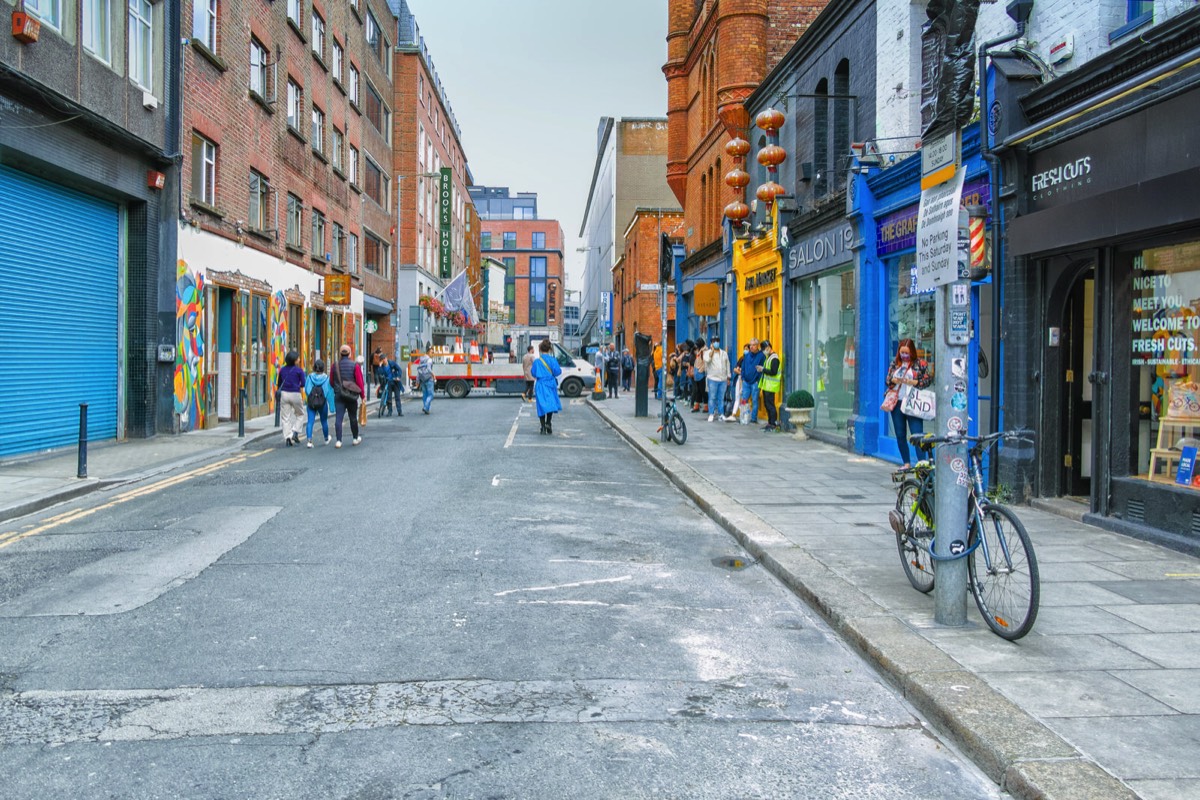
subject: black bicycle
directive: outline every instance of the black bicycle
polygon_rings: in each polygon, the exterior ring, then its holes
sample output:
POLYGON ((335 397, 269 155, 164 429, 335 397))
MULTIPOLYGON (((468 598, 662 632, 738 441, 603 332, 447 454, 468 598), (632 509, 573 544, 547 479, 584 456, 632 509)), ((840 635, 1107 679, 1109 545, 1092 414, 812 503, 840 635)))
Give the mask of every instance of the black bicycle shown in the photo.
POLYGON ((1012 509, 990 501, 983 483, 982 455, 1002 440, 1030 441, 1031 431, 998 432, 984 437, 915 435, 908 440, 929 456, 939 445, 969 443, 966 471, 968 494, 967 544, 963 552, 940 557, 934 553, 934 463, 927 457, 909 468, 896 471, 892 480, 898 484, 896 508, 889 513, 889 521, 897 536, 897 546, 905 573, 913 587, 926 594, 934 588, 936 561, 967 557, 969 587, 983 619, 993 632, 1008 640, 1018 640, 1032 629, 1039 609, 1040 583, 1037 561, 1029 535, 1012 509))
POLYGON ((674 442, 679 445, 683 445, 687 438, 687 429, 684 419, 677 409, 675 400, 671 399, 666 405, 663 423, 657 430, 662 433, 665 440, 674 442))

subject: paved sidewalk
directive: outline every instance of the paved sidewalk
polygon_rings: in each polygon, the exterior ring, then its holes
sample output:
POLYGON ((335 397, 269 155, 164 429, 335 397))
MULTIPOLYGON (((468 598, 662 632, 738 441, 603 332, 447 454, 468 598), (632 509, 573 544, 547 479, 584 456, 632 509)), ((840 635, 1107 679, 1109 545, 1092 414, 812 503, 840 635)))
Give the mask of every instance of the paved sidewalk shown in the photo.
POLYGON ((1200 559, 1027 507, 1017 509, 1034 542, 1041 575, 1041 605, 1034 631, 1016 643, 992 635, 969 598, 967 627, 947 628, 933 622, 933 597, 913 591, 904 575, 886 513, 895 503, 890 464, 813 440, 800 441, 787 434, 764 434, 759 427, 707 421, 706 415, 686 413, 689 434, 685 445, 657 444, 656 418, 634 418, 632 394, 616 400, 588 401, 599 414, 740 541, 754 558, 813 606, 903 692, 906 697, 1012 795, 1028 798, 1146 798, 1150 800, 1200 800, 1200 559))
POLYGON ((245 439, 238 437, 237 423, 224 423, 213 429, 120 442, 89 443, 87 458, 87 478, 78 478, 78 453, 74 446, 38 455, 0 460, 0 522, 37 511, 63 501, 107 487, 140 479, 197 461, 240 449, 249 442, 279 433, 274 426, 274 415, 246 421, 245 439))

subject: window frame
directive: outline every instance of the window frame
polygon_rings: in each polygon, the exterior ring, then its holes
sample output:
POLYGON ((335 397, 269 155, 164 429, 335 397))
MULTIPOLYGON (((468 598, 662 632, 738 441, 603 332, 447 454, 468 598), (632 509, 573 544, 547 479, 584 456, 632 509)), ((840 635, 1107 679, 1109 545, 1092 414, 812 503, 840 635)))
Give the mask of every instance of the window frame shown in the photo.
POLYGON ((26 0, 25 10, 38 19, 41 24, 61 34, 64 26, 64 0, 26 0), (42 9, 43 4, 48 9, 42 9))
POLYGON ((391 124, 391 111, 384 98, 383 94, 379 92, 368 77, 366 87, 368 99, 364 106, 364 115, 376 130, 386 141, 390 141, 389 132, 391 124), (376 119, 375 109, 378 109, 379 119, 376 119))
POLYGON ((330 244, 331 244, 330 261, 331 265, 340 269, 344 267, 343 259, 342 244, 345 234, 345 230, 343 226, 336 222, 332 222, 330 244))
POLYGON ((353 61, 350 61, 347 88, 347 92, 349 99, 352 104, 357 110, 359 103, 359 90, 361 73, 353 61))
POLYGON ((311 240, 310 243, 310 252, 315 257, 324 260, 326 253, 325 248, 326 218, 324 213, 315 208, 310 213, 311 240))
POLYGON ((331 70, 333 79, 340 85, 342 81, 343 77, 345 57, 345 50, 343 45, 338 41, 336 37, 331 37, 331 70))
POLYGON ((310 128, 311 139, 310 144, 314 152, 323 155, 325 154, 324 143, 324 135, 326 116, 324 112, 320 107, 313 103, 311 107, 311 130, 310 128))
POLYGON ((289 192, 287 198, 287 222, 285 236, 285 246, 299 250, 303 249, 302 239, 303 221, 303 202, 299 197, 289 192))
POLYGON ((532 232, 532 240, 531 249, 538 250, 542 250, 546 249, 546 236, 545 232, 532 232))
POLYGON ((270 54, 266 44, 255 36, 251 34, 249 48, 249 74, 248 89, 264 101, 269 102, 274 99, 268 67, 270 66, 270 54), (255 87, 254 83, 256 74, 260 76, 262 85, 260 89, 255 87), (256 51, 261 54, 261 63, 255 64, 256 51))
POLYGON ((219 17, 219 0, 193 0, 193 14, 192 35, 193 39, 199 39, 199 43, 212 54, 217 55, 217 25, 219 17))
POLYGON ((350 145, 348 150, 349 154, 349 160, 347 174, 351 184, 357 187, 359 178, 360 151, 357 147, 350 145))
POLYGON ((362 266, 364 270, 376 275, 387 277, 387 260, 388 246, 385 240, 364 229, 363 234, 363 253, 362 266), (368 259, 371 249, 370 244, 374 244, 374 248, 378 257, 378 264, 376 269, 372 269, 368 259))
POLYGON ((314 7, 310 15, 310 33, 311 37, 310 46, 313 54, 323 61, 326 36, 326 26, 325 19, 318 13, 314 7))
POLYGON ((340 172, 344 172, 345 151, 345 134, 334 125, 332 125, 330 156, 333 168, 340 172))
POLYGON ((251 169, 249 179, 249 199, 247 211, 248 228, 261 232, 266 232, 272 230, 267 225, 268 220, 269 198, 272 191, 269 179, 257 170, 251 169), (256 219, 255 209, 257 205, 259 212, 256 219))
POLYGON ((347 232, 346 262, 346 272, 357 275, 359 272, 358 254, 359 242, 359 236, 352 232, 347 232))
POLYGON ((302 86, 289 75, 287 87, 287 124, 290 129, 298 134, 300 133, 299 124, 304 108, 304 91, 302 86))
POLYGON ((206 136, 193 129, 192 140, 191 200, 212 208, 216 208, 218 145, 206 136), (201 182, 197 193, 197 178, 201 182))
POLYGON ((364 168, 364 180, 361 187, 366 195, 382 208, 388 210, 389 183, 386 171, 367 154, 363 160, 364 168))
POLYGON ((294 24, 296 28, 303 30, 301 26, 303 21, 303 0, 287 0, 287 5, 286 16, 288 21, 294 24))
POLYGON ((148 0, 128 0, 127 7, 128 31, 127 41, 128 59, 128 78, 137 86, 148 92, 153 92, 154 76, 154 5, 148 0), (135 64, 141 68, 135 74, 135 64), (135 54, 141 57, 135 59, 135 54))
POLYGON ((81 45, 85 51, 106 65, 112 66, 113 50, 112 0, 83 0, 81 7, 81 45), (102 49, 93 42, 88 42, 94 37, 103 38, 102 49))
POLYGON ((517 249, 517 235, 515 231, 504 231, 502 234, 502 250, 513 250, 517 249))

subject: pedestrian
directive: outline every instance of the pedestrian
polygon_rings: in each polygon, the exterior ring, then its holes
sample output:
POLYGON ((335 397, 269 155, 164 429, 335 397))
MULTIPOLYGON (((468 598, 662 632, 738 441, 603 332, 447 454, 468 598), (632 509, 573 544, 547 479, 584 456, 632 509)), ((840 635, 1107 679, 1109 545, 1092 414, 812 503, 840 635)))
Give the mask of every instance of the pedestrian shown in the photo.
POLYGON ((416 374, 422 393, 423 411, 426 415, 430 414, 436 382, 433 367, 433 363, 428 353, 424 353, 417 359, 416 374))
POLYGON ((401 396, 403 385, 403 372, 398 362, 391 358, 387 358, 387 374, 389 398, 390 403, 387 412, 391 417, 393 406, 398 417, 403 417, 401 396))
POLYGON ((621 357, 621 369, 622 389, 627 392, 631 390, 631 384, 634 372, 634 360, 628 348, 624 348, 621 357))
POLYGON ((600 374, 600 380, 604 381, 606 362, 606 349, 602 344, 597 350, 594 357, 594 365, 600 374))
POLYGON ((532 369, 533 363, 536 358, 534 354, 534 348, 531 344, 527 349, 522 361, 523 371, 525 383, 525 391, 523 397, 524 401, 528 402, 532 402, 534 389, 534 379, 532 373, 532 369))
POLYGON ((335 364, 329 380, 334 381, 336 414, 335 423, 335 448, 342 448, 343 418, 349 413, 350 426, 352 437, 352 445, 356 446, 361 443, 358 409, 360 401, 365 400, 365 385, 362 366, 351 357, 352 349, 349 344, 342 344, 339 353, 339 359, 335 364))
POLYGON ((888 393, 895 392, 894 399, 885 396, 884 407, 891 405, 890 411, 900 457, 904 468, 910 467, 910 453, 907 433, 923 434, 923 422, 921 418, 905 414, 902 410, 905 398, 914 391, 927 388, 932 383, 933 377, 926 360, 918 358, 915 344, 911 338, 905 338, 899 342, 896 354, 887 370, 886 387, 888 393))
POLYGON ((708 386, 708 404, 709 412, 708 421, 712 422, 718 417, 725 419, 724 399, 731 372, 728 354, 721 348, 719 337, 713 337, 703 354, 708 386))
POLYGON ((608 392, 608 397, 614 399, 618 398, 618 391, 620 379, 621 363, 620 355, 615 348, 615 344, 610 342, 605 353, 605 382, 608 392))
POLYGON ((693 341, 684 339, 680 360, 680 379, 682 384, 681 397, 685 405, 690 405, 692 396, 694 373, 694 357, 693 341))
POLYGON ((663 373, 663 355, 662 342, 654 346, 652 357, 655 381, 654 388, 655 399, 661 399, 662 395, 664 374, 663 373))
POLYGON ((304 405, 302 391, 305 384, 305 371, 297 365, 298 353, 292 349, 285 354, 285 366, 278 372, 276 398, 280 408, 281 425, 286 446, 290 447, 299 443, 304 414, 304 405))
POLYGON ((325 444, 330 444, 328 417, 335 412, 335 393, 327 375, 325 362, 318 358, 313 365, 313 372, 307 376, 304 386, 307 410, 306 441, 306 448, 313 448, 313 432, 315 420, 319 417, 325 444))
POLYGON ((667 364, 667 375, 670 380, 673 398, 678 400, 680 389, 680 384, 678 372, 679 358, 679 354, 682 349, 682 345, 677 343, 675 351, 669 353, 667 364))
POLYGON ((760 349, 759 339, 750 339, 747 349, 739 361, 739 365, 735 370, 740 377, 742 387, 739 399, 743 409, 748 401, 750 405, 749 418, 743 418, 742 424, 758 424, 759 383, 764 368, 765 358, 760 349))
POLYGON ((551 345, 549 339, 543 339, 539 345, 539 354, 532 367, 535 384, 536 409, 541 425, 540 433, 552 436, 552 415, 562 409, 557 380, 557 376, 561 374, 562 370, 556 359, 551 356, 551 345))
POLYGON ((782 386, 782 355, 774 351, 771 341, 764 339, 761 345, 765 358, 763 372, 759 383, 763 404, 767 413, 767 425, 763 430, 767 432, 776 432, 780 430, 777 417, 776 396, 782 386))
POLYGON ((709 400, 708 396, 707 371, 704 360, 706 345, 703 339, 697 338, 695 342, 695 349, 693 363, 692 386, 692 413, 707 413, 709 400))

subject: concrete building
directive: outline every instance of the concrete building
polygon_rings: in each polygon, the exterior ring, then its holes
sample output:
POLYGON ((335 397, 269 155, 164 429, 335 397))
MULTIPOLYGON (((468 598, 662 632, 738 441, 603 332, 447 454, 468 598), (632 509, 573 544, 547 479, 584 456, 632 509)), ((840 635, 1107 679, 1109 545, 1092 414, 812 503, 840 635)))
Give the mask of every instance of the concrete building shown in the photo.
POLYGON ((673 209, 678 207, 665 178, 668 127, 666 119, 602 117, 598 127, 596 156, 580 235, 584 240, 585 263, 581 304, 580 335, 585 345, 609 342, 617 333, 607 315, 612 301, 603 302, 613 292, 612 270, 624 251, 624 232, 638 207, 673 209))
POLYGON ((511 193, 508 187, 471 186, 469 191, 481 219, 519 220, 524 219, 537 219, 537 194, 528 192, 511 193))
MULTIPOLYGON (((179 183, 172 161, 179 148, 179 48, 164 45, 179 40, 179 21, 162 6, 136 0, 107 6, 104 16, 91 14, 96 5, 59 2, 27 3, 23 9, 33 21, 0 38, 0 382, 18 397, 33 392, 30 375, 54 376, 38 382, 36 407, 14 400, 0 407, 0 457, 76 444, 81 401, 88 403, 88 438, 92 441, 146 437, 175 430, 173 385, 177 356, 175 265, 179 183), (70 369, 52 369, 55 364, 78 365, 70 369)), ((191 391, 178 398, 182 407, 192 401, 191 391)), ((15 13, 11 3, 4 6, 6 21, 15 13)))
POLYGON ((192 34, 185 52, 182 191, 184 202, 179 247, 179 277, 181 332, 196 340, 190 346, 202 354, 195 375, 183 370, 183 396, 195 398, 181 412, 182 428, 236 418, 238 389, 246 387, 248 417, 273 409, 275 376, 288 350, 296 350, 307 368, 318 358, 328 361, 344 342, 357 353, 373 347, 366 330, 377 325, 386 331, 394 305, 395 274, 392 259, 391 132, 391 14, 383 0, 323 6, 304 2, 265 4, 241 0, 218 3, 185 0, 182 12, 192 34), (349 279, 350 293, 336 299, 324 292, 343 276, 349 279))

